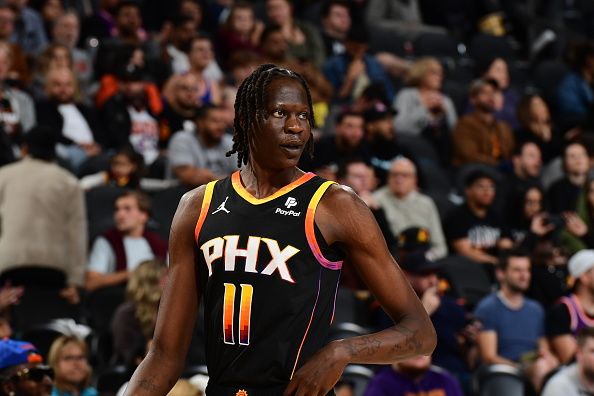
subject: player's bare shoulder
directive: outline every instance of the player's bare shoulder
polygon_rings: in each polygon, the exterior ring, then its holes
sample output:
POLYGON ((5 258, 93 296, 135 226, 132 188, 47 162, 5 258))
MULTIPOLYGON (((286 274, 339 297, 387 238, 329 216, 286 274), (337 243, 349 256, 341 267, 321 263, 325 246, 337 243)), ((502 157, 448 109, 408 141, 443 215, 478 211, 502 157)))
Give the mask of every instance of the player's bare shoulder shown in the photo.
POLYGON ((180 200, 173 222, 172 226, 174 226, 178 223, 184 223, 188 221, 196 223, 201 211, 202 205, 206 190, 206 184, 193 189, 185 193, 180 200))
POLYGON ((180 206, 185 205, 196 206, 197 203, 199 208, 201 207, 203 199, 205 195, 207 185, 205 184, 188 191, 182 197, 180 201, 180 206))
POLYGON ((335 183, 330 186, 325 193, 320 202, 320 208, 331 212, 331 213, 344 215, 344 210, 348 210, 367 209, 367 205, 363 202, 352 188, 342 184, 335 183))
POLYGON ((357 234, 360 226, 374 219, 366 204, 362 201, 352 188, 338 184, 332 184, 325 193, 320 201, 316 213, 315 220, 328 243, 332 243, 336 241, 344 242, 357 234))

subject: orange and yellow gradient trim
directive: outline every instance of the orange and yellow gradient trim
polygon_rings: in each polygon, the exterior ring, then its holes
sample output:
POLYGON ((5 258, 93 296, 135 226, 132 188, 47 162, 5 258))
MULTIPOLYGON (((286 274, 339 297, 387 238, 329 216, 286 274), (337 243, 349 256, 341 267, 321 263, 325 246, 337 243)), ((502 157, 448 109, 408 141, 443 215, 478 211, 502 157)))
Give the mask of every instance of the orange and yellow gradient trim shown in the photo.
POLYGON ((247 190, 243 185, 241 180, 240 171, 236 171, 232 176, 232 185, 235 191, 244 199, 253 205, 257 205, 269 202, 287 193, 315 177, 315 174, 311 173, 306 173, 298 179, 276 191, 276 192, 269 196, 264 198, 257 198, 250 194, 247 190))
POLYGON ((324 267, 333 270, 340 270, 342 266, 343 262, 341 261, 334 262, 326 259, 323 255, 317 241, 315 234, 315 228, 314 224, 315 220, 315 211, 323 195, 330 186, 336 182, 328 181, 322 184, 314 194, 308 206, 305 221, 305 232, 307 241, 312 252, 320 264, 324 267))
POLYGON ((210 205, 216 181, 210 181, 207 185, 205 190, 200 213, 195 229, 195 240, 198 241, 199 235, 202 227, 207 215, 210 205))
POLYGON ((239 344, 244 345, 249 345, 250 339, 250 324, 251 310, 253 291, 253 286, 248 284, 241 284, 241 299, 240 304, 239 337, 239 344))
POLYGON ((321 276, 322 272, 320 268, 320 273, 318 283, 318 289, 315 302, 311 313, 309 322, 302 339, 297 353, 290 379, 292 379, 294 373, 295 373, 302 349, 310 329, 314 316, 316 310, 317 304, 319 298, 321 287, 321 276))
MULTIPOLYGON (((250 322, 253 291, 253 286, 248 284, 241 284, 241 293, 239 315, 239 345, 249 345, 250 339, 250 322)), ((223 326, 224 342, 227 344, 235 344, 234 331, 234 308, 236 289, 236 285, 229 283, 224 283, 223 314, 223 326)))
POLYGON ((224 343, 229 344, 234 344, 233 318, 234 316, 234 305, 236 286, 232 284, 228 283, 224 283, 224 287, 225 289, 224 293, 223 312, 223 325, 224 343))

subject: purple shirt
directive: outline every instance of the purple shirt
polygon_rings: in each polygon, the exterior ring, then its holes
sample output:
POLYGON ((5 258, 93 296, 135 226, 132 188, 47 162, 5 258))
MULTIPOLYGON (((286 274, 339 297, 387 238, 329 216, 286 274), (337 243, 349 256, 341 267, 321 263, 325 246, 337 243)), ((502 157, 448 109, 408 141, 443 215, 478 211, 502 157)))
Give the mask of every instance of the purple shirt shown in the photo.
POLYGON ((463 396, 463 393, 457 381, 449 374, 439 367, 432 366, 426 374, 419 380, 415 382, 401 373, 395 371, 390 367, 386 367, 379 371, 370 382, 363 396, 463 396))

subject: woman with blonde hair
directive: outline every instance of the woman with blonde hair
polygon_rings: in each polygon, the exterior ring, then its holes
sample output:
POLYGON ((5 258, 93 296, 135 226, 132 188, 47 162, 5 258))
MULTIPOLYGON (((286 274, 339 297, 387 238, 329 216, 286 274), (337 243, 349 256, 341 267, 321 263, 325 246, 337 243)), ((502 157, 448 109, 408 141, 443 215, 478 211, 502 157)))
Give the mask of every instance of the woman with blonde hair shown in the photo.
POLYGON ((394 106, 398 113, 395 122, 396 130, 400 133, 415 135, 421 135, 425 128, 439 122, 444 121, 451 130, 457 121, 456 110, 450 98, 441 92, 443 77, 443 68, 437 59, 430 57, 425 57, 416 61, 408 71, 405 81, 408 87, 401 90, 395 99, 394 106))
POLYGON ((88 362, 88 348, 85 341, 75 336, 61 336, 52 343, 49 353, 48 361, 49 366, 54 370, 54 384, 51 395, 54 396, 96 396, 98 391, 94 388, 89 386, 92 374, 91 368, 88 362))
POLYGON ((450 133, 457 121, 457 115, 452 100, 441 92, 443 77, 443 68, 437 59, 430 57, 425 57, 416 61, 408 71, 405 81, 408 87, 401 90, 395 98, 394 107, 397 112, 395 119, 395 128, 398 133, 425 137, 434 144, 444 163, 449 163, 450 133))
POLYGON ((112 320, 111 327, 113 338, 113 345, 115 353, 114 359, 119 362, 126 363, 132 363, 138 349, 144 347, 148 341, 152 338, 162 291, 163 280, 166 270, 165 264, 158 260, 148 260, 139 264, 130 276, 127 286, 127 301, 118 307, 112 320))

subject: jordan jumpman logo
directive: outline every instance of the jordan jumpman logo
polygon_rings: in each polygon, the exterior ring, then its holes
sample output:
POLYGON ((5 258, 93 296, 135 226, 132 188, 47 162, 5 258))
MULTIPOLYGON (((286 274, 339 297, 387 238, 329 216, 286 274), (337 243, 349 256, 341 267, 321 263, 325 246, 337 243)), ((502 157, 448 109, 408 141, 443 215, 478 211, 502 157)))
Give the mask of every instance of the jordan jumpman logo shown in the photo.
POLYGON ((229 197, 227 196, 223 202, 218 207, 212 214, 215 214, 220 211, 223 211, 227 213, 230 213, 230 211, 225 208, 225 205, 229 197))

